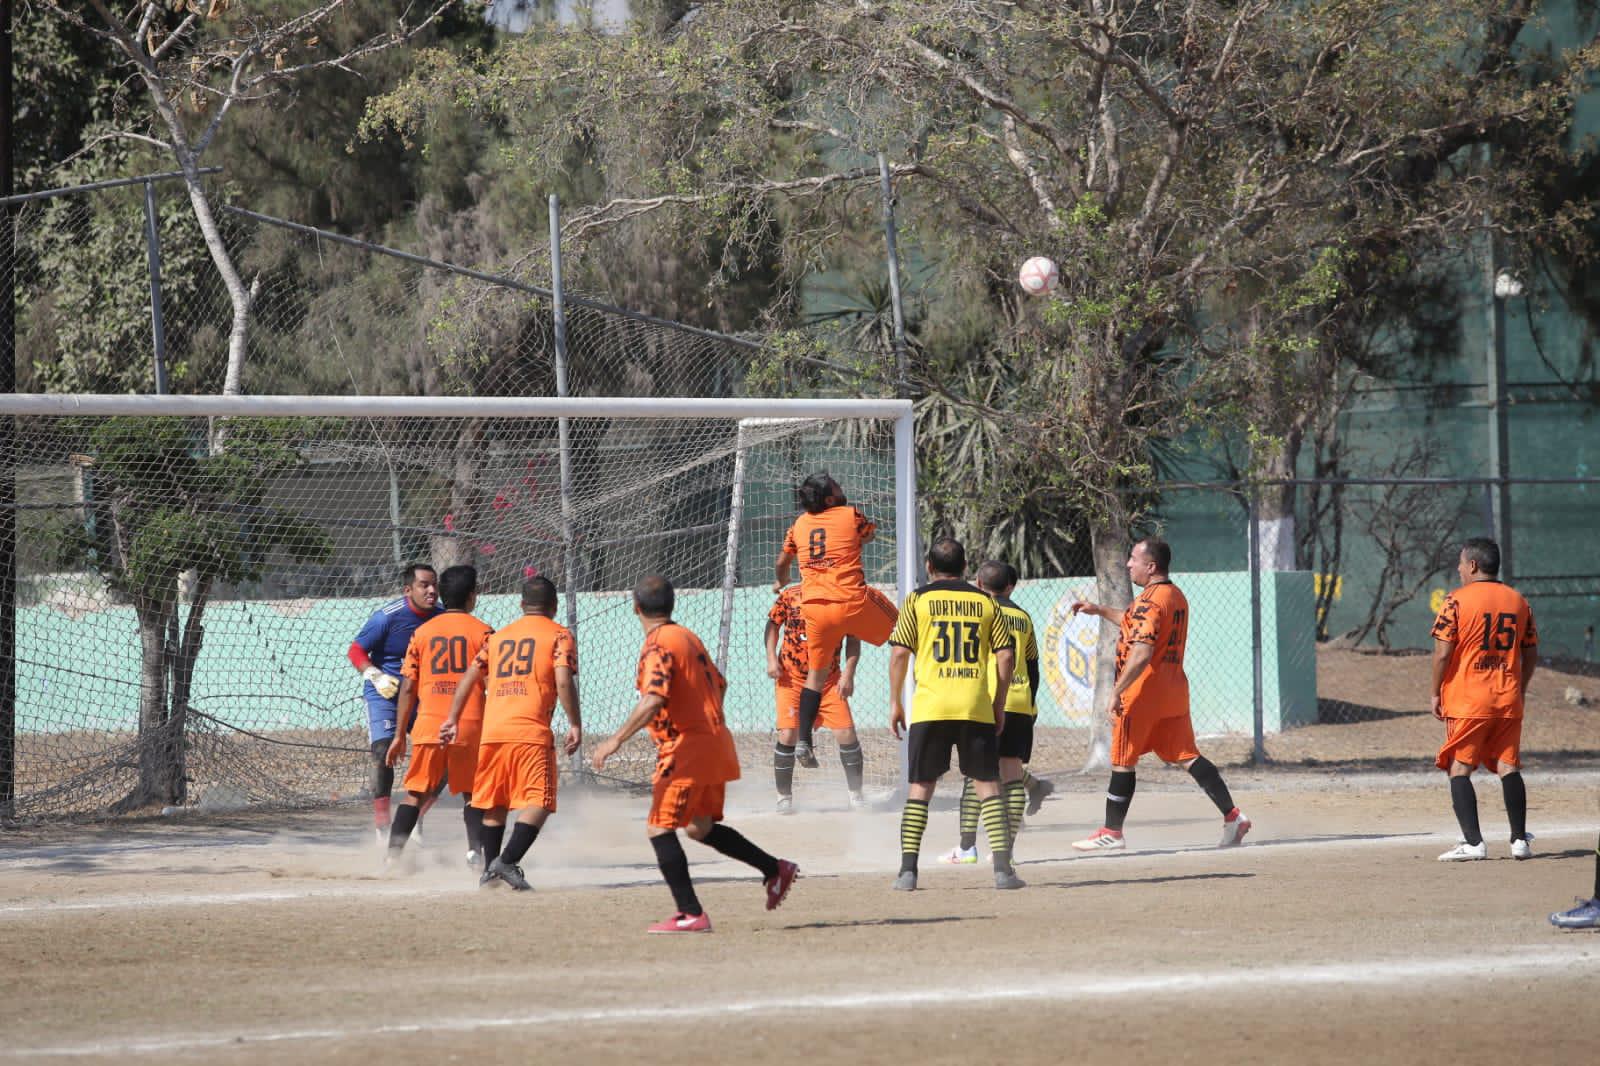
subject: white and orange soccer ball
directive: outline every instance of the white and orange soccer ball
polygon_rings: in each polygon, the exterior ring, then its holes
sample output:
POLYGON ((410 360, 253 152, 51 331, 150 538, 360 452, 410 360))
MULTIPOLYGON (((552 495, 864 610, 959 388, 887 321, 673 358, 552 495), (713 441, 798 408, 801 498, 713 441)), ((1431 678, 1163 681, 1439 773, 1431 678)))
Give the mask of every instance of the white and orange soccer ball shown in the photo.
POLYGON ((1017 277, 1023 290, 1032 295, 1044 295, 1054 290, 1059 285, 1059 273, 1056 263, 1047 257, 1038 256, 1027 259, 1023 264, 1017 277))

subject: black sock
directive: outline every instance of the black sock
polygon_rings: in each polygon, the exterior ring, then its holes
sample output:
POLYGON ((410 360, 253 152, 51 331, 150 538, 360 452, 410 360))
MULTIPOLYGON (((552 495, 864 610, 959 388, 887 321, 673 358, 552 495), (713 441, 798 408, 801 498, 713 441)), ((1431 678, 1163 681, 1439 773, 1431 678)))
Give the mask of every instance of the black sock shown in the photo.
POLYGON ((814 691, 809 688, 801 688, 798 713, 798 741, 808 747, 812 745, 815 722, 819 712, 822 695, 821 691, 814 691))
POLYGON ((1470 777, 1462 775, 1450 778, 1451 799, 1461 832, 1467 844, 1475 846, 1481 844, 1483 840, 1480 828, 1475 790, 1470 777))
POLYGON ((540 833, 540 827, 518 821, 513 827, 510 840, 499 856, 504 863, 515 865, 520 862, 540 833))
POLYGON ((839 745, 839 756, 844 772, 848 791, 854 793, 861 791, 864 771, 864 755, 858 739, 853 745, 839 745))
POLYGON ((917 872, 921 841, 927 825, 929 803, 924 800, 907 799, 902 815, 901 830, 901 841, 902 853, 901 872, 917 872))
POLYGON ((766 880, 777 876, 779 869, 778 860, 757 846, 737 831, 724 824, 717 823, 703 840, 705 844, 725 855, 758 869, 766 880))
POLYGON ((976 845, 977 832, 980 820, 978 799, 971 778, 964 778, 959 811, 960 847, 964 850, 972 850, 976 845))
POLYGON ((1520 772, 1512 772, 1501 777, 1504 800, 1510 826, 1511 842, 1523 840, 1526 835, 1526 818, 1527 802, 1525 784, 1520 772))
POLYGON ((775 742, 773 763, 776 788, 780 796, 792 796, 792 786, 795 762, 795 746, 775 742))
POLYGON ((418 820, 420 813, 418 807, 412 804, 402 803, 395 811, 391 825, 388 846, 392 850, 398 850, 404 847, 418 820))
POLYGON ((483 810, 472 806, 470 800, 470 794, 464 797, 463 821, 465 828, 469 851, 477 851, 481 848, 480 840, 483 823, 483 810))
POLYGON ((689 872, 688 860, 675 831, 650 838, 660 870, 670 889, 679 912, 692 917, 702 914, 703 910, 698 900, 689 872))
POLYGON ((1597 842, 1596 851, 1595 887, 1594 898, 1600 899, 1600 842, 1597 842))
POLYGON ((501 854, 505 830, 505 824, 491 825, 485 824, 480 827, 480 847, 485 868, 501 854))
POLYGON ((980 799, 980 816, 992 855, 993 868, 997 871, 1011 871, 1011 840, 1004 800, 998 795, 980 799))
POLYGON ((1121 833, 1136 787, 1136 775, 1134 771, 1119 771, 1113 770, 1106 796, 1106 811, 1105 828, 1121 833))
POLYGON ((1235 806, 1228 788, 1215 765, 1202 755, 1195 759, 1189 768, 1189 773, 1225 817, 1232 812, 1235 806))

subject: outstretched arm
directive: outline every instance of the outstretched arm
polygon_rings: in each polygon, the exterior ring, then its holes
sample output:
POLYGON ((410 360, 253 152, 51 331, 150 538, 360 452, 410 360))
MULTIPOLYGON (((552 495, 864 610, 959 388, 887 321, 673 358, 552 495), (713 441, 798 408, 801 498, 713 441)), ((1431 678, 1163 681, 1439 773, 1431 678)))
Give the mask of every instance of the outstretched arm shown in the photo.
POLYGON ((614 734, 595 749, 591 761, 592 767, 597 771, 603 769, 605 763, 631 737, 646 726, 665 704, 665 698, 655 692, 640 697, 634 709, 614 734))
POLYGON ((486 671, 481 661, 475 660, 468 668, 457 685, 446 721, 441 725, 439 735, 440 742, 448 745, 457 737, 459 719, 473 688, 482 686, 485 680, 486 671))

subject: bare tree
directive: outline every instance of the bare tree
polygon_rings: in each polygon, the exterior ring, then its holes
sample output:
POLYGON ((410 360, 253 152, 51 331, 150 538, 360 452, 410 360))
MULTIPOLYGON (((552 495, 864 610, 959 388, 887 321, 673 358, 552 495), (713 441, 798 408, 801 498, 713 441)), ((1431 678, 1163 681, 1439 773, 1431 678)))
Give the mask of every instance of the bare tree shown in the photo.
POLYGON ((432 0, 403 4, 387 30, 346 47, 333 46, 335 22, 354 0, 234 4, 229 0, 146 0, 118 5, 112 0, 87 0, 86 6, 62 0, 38 0, 46 10, 111 43, 145 90, 150 109, 134 122, 103 136, 132 140, 170 154, 183 176, 191 207, 213 263, 227 290, 232 312, 223 392, 241 394, 250 316, 260 279, 245 280, 218 224, 212 198, 202 178, 203 159, 230 112, 239 105, 260 102, 292 86, 297 77, 326 67, 352 71, 364 58, 408 42, 437 21, 458 0, 432 0))

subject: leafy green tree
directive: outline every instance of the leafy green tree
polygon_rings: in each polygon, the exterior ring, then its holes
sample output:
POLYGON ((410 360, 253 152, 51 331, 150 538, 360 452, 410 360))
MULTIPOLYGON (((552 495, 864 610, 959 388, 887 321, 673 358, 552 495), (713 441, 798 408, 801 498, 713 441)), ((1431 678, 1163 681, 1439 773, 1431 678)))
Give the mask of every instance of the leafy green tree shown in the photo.
POLYGON ((81 427, 94 478, 97 541, 83 546, 111 590, 131 604, 137 617, 142 654, 139 699, 138 783, 116 808, 129 811, 151 805, 184 803, 186 795, 186 741, 191 684, 203 644, 205 611, 217 586, 258 581, 269 562, 317 561, 331 554, 331 542, 316 524, 267 499, 273 481, 303 465, 298 447, 305 429, 293 420, 246 420, 234 422, 219 449, 208 444, 202 423, 179 418, 111 418, 81 427))
MULTIPOLYGON (((1130 594, 1122 564, 1139 515, 1138 490, 1153 480, 1153 447, 1201 419, 1215 390, 1230 393, 1305 346, 1320 299, 1338 302, 1325 277, 1339 249, 1434 247, 1484 227, 1557 237, 1569 218, 1534 214, 1535 174, 1568 153, 1561 135, 1600 58, 1594 48, 1572 48, 1534 69, 1518 62, 1517 41, 1544 6, 1537 3, 1341 0, 1143 3, 818 0, 803 4, 726 0, 691 7, 661 5, 623 34, 605 35, 542 27, 488 55, 426 55, 415 80, 377 105, 377 117, 419 131, 440 108, 469 104, 506 127, 512 152, 533 182, 550 182, 578 152, 601 174, 596 202, 568 223, 575 239, 648 215, 669 215, 684 246, 717 232, 720 262, 732 263, 778 230, 785 268, 796 278, 825 259, 849 207, 845 193, 876 180, 875 152, 891 158, 907 240, 944 267, 946 292, 987 303, 993 346, 1023 389, 974 388, 962 403, 983 402, 1009 442, 1034 454, 1023 488, 1060 497, 1086 518, 1103 601, 1120 605, 1130 594), (1043 253, 1063 264, 1061 289, 1008 314, 1018 264, 1043 253), (1252 321, 1278 338, 1214 361, 1216 338, 1243 335, 1252 321), (1495 145, 1495 166, 1472 166, 1474 145, 1495 145)), ((949 367, 936 359, 923 366, 923 389, 948 392, 949 367)), ((1246 432, 1273 438, 1282 424, 1244 411, 1246 432)))

